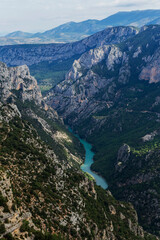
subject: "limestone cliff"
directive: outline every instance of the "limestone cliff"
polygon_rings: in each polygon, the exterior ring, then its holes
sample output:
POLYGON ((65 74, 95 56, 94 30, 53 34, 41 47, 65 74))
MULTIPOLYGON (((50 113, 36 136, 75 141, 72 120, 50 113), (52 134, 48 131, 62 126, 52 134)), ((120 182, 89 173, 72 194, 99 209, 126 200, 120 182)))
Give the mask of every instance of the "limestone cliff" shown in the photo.
POLYGON ((47 102, 61 114, 66 119, 71 119, 74 123, 79 120, 86 119, 92 114, 103 109, 109 108, 114 105, 119 93, 119 88, 131 82, 136 73, 135 81, 140 80, 145 80, 151 83, 156 83, 160 81, 159 74, 159 65, 160 57, 159 50, 160 52, 159 39, 159 26, 152 26, 150 27, 144 27, 138 35, 119 45, 105 45, 91 50, 85 53, 77 60, 75 60, 70 70, 66 75, 65 80, 60 83, 50 91, 46 99, 47 102), (145 38, 144 42, 140 43, 139 39, 145 38), (145 37, 153 33, 154 37, 145 37))
POLYGON ((29 68, 25 65, 17 67, 13 67, 9 68, 3 63, 0 63, 0 85, 1 97, 2 101, 6 101, 9 97, 13 95, 13 90, 19 90, 21 91, 21 95, 22 101, 28 100, 29 101, 34 100, 37 104, 41 104, 42 102, 42 97, 41 92, 34 77, 31 76, 29 70, 29 68))

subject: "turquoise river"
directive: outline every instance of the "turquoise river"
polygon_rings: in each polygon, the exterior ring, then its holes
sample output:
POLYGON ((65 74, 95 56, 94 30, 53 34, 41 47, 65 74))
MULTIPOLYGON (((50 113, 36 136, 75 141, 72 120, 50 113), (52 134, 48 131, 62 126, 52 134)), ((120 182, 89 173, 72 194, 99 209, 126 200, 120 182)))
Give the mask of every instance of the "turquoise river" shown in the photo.
POLYGON ((106 183, 105 179, 95 173, 96 172, 91 171, 91 169, 90 168, 93 163, 93 158, 95 154, 94 153, 92 150, 92 145, 87 142, 83 139, 81 139, 76 133, 75 135, 70 127, 69 130, 69 131, 73 133, 75 137, 77 137, 82 144, 83 144, 85 151, 85 161, 83 165, 81 167, 82 171, 83 171, 91 175, 95 180, 97 185, 101 186, 103 189, 107 189, 108 187, 107 183, 106 183))

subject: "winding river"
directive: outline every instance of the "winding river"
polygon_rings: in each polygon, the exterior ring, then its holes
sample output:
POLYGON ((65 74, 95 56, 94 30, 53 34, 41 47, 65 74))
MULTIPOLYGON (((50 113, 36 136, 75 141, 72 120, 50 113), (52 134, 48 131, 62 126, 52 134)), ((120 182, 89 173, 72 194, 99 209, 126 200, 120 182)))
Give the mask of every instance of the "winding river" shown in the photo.
POLYGON ((82 171, 83 171, 91 175, 95 180, 97 185, 101 186, 103 189, 107 189, 108 187, 107 183, 106 183, 105 179, 95 173, 96 172, 91 171, 91 169, 90 168, 93 163, 93 158, 95 154, 94 153, 91 149, 92 149, 92 145, 87 142, 83 139, 81 139, 76 133, 75 135, 70 127, 69 130, 69 131, 73 133, 75 137, 77 137, 79 140, 83 145, 85 149, 85 161, 83 165, 81 167, 82 171))

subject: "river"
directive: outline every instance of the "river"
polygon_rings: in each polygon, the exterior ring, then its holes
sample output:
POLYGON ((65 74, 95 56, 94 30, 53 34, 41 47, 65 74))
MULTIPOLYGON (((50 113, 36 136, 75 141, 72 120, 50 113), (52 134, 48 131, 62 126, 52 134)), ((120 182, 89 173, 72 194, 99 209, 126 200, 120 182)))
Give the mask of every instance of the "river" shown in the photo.
POLYGON ((83 145, 85 149, 85 161, 83 165, 81 167, 82 171, 90 174, 95 180, 97 185, 101 186, 103 189, 107 189, 108 188, 108 184, 106 182, 104 178, 96 174, 95 172, 91 171, 91 169, 90 168, 93 163, 93 158, 95 154, 91 149, 92 149, 92 145, 87 142, 83 139, 80 138, 79 135, 78 135, 74 133, 73 132, 71 128, 69 128, 69 131, 73 133, 75 137, 77 137, 79 140, 83 145))

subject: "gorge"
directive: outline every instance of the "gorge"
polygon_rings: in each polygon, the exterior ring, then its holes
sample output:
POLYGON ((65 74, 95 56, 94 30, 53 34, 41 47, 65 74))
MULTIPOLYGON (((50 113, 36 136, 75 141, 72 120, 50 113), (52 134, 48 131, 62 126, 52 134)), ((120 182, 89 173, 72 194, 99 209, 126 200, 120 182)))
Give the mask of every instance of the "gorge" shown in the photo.
MULTIPOLYGON (((0 51, 1 59, 7 62, 10 66, 0 62, 0 212, 0 238, 4 239, 49 240, 75 239, 80 240, 158 240, 160 235, 160 169, 159 165, 160 155, 160 73, 159 69, 160 59, 160 25, 150 25, 139 29, 132 27, 120 27, 110 28, 79 42, 63 45, 53 45, 1 47, 0 51), (42 60, 55 61, 64 66, 71 57, 73 57, 70 68, 63 80, 57 83, 43 96, 37 83, 26 65, 10 67, 20 63, 23 55, 23 62, 39 64, 42 60), (71 128, 69 132, 64 123, 71 128), (85 163, 84 161, 85 149, 86 150, 85 163)), ((48 73, 46 68, 44 73, 48 73)))
POLYGON ((80 167, 83 163, 84 150, 79 142, 65 127, 62 120, 55 111, 44 102, 39 88, 36 81, 31 75, 27 66, 16 67, 8 68, 4 63, 0 63, 0 168, 0 238, 4 240, 18 240, 23 238, 27 240, 52 240, 75 239, 81 240, 86 239, 97 240, 101 239, 106 240, 126 239, 131 240, 157 240, 158 238, 146 232, 138 223, 137 214, 132 205, 128 203, 118 201, 112 196, 111 192, 96 185, 91 177, 83 173, 80 167))

